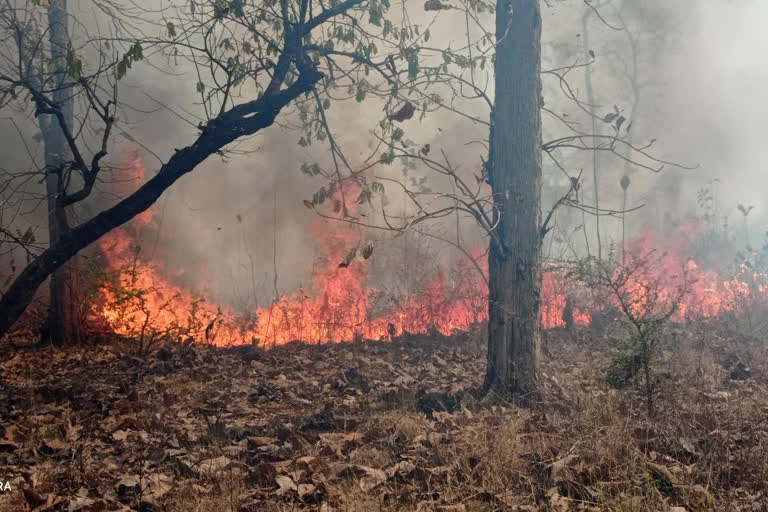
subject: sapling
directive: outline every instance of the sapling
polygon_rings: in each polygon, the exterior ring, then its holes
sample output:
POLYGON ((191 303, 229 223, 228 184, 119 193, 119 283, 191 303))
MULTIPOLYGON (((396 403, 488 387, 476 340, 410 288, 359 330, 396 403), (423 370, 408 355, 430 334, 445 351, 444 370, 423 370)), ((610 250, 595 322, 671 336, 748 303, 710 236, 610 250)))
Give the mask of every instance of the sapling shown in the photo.
POLYGON ((660 394, 659 377, 659 367, 662 360, 662 350, 665 345, 664 329, 679 310, 682 301, 689 291, 691 284, 687 264, 676 275, 670 275, 663 269, 664 255, 658 256, 651 250, 638 255, 626 254, 621 264, 612 257, 603 261, 590 257, 571 264, 566 275, 581 282, 594 289, 605 291, 625 324, 628 336, 615 348, 611 362, 605 370, 605 376, 608 383, 617 388, 632 387, 645 401, 648 415, 653 417, 656 401, 660 394))

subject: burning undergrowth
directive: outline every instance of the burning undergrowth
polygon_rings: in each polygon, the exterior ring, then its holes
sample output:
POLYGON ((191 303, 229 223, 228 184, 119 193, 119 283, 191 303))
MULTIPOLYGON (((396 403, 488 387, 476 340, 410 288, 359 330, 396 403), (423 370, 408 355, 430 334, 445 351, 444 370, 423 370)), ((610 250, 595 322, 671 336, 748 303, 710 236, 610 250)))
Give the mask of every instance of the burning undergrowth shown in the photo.
MULTIPOLYGON (((221 345, 255 343, 264 346, 281 345, 295 340, 311 343, 363 340, 390 340, 405 333, 439 333, 445 335, 467 330, 487 320, 487 259, 480 248, 472 249, 450 269, 436 265, 422 279, 419 291, 397 296, 387 296, 368 282, 376 246, 366 239, 366 232, 354 224, 318 218, 308 229, 322 253, 313 267, 311 287, 282 295, 264 307, 251 307, 238 311, 226 304, 216 305, 208 300, 215 290, 181 285, 172 277, 179 270, 165 268, 161 258, 139 249, 141 240, 156 237, 158 228, 149 209, 126 226, 114 230, 98 242, 103 260, 95 269, 97 290, 91 308, 91 324, 102 330, 151 342, 163 339, 184 339, 221 345)), ((689 256, 696 252, 696 242, 705 236, 703 223, 693 220, 681 222, 673 232, 661 238, 649 229, 627 243, 623 261, 613 260, 610 272, 626 272, 626 263, 654 255, 654 263, 636 272, 628 283, 640 304, 651 282, 662 288, 654 291, 655 301, 677 301, 674 320, 680 322, 716 317, 768 303, 768 275, 751 265, 745 256, 735 270, 703 268, 689 256), (686 294, 675 293, 684 278, 686 294)), ((544 328, 590 324, 595 316, 616 313, 616 304, 601 291, 570 278, 573 266, 583 262, 545 263, 542 285, 542 324, 544 328)), ((354 219, 362 188, 352 179, 332 192, 324 205, 306 204, 331 216, 343 210, 354 219)), ((124 171, 143 180, 143 167, 136 161, 124 171)))

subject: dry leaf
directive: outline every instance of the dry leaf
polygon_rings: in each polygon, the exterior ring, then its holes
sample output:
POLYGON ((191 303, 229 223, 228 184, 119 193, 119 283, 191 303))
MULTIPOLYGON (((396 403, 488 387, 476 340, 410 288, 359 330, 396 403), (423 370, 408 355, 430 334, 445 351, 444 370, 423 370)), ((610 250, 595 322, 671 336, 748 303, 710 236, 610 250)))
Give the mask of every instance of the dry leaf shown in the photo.
POLYGON ((276 492, 277 495, 283 495, 291 491, 297 491, 297 487, 293 480, 289 477, 284 475, 279 475, 275 477, 275 482, 278 484, 279 488, 276 492))
POLYGON ((357 248, 352 248, 348 253, 343 261, 339 264, 339 268, 345 268, 349 266, 349 265, 355 257, 357 252, 357 248))
POLYGON ((312 484, 299 484, 297 488, 297 493, 301 499, 305 499, 311 496, 316 490, 316 486, 312 484))
POLYGON ((400 109, 393 113, 388 116, 388 119, 395 121, 402 122, 412 118, 415 112, 415 106, 410 102, 406 102, 400 109))
POLYGON ((201 461, 197 467, 200 475, 207 475, 212 476, 228 467, 232 464, 232 460, 224 456, 208 459, 201 461))
POLYGON ((146 491, 149 497, 157 499, 161 497, 173 488, 173 482, 170 476, 160 473, 153 473, 146 477, 147 484, 146 491))

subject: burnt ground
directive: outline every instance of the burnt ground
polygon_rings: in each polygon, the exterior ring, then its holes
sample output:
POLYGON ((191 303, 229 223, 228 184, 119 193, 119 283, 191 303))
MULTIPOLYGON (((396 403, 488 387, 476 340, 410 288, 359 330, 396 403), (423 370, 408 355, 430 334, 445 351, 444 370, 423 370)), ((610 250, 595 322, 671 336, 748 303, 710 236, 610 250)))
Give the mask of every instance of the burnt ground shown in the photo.
POLYGON ((480 400, 464 391, 480 385, 485 365, 481 335, 423 336, 396 341, 322 345, 292 344, 274 349, 166 345, 141 358, 126 340, 74 349, 5 349, 0 356, 0 479, 10 482, 13 491, 0 493, 0 511, 100 511, 104 510, 235 511, 315 510, 519 511, 768 510, 768 343, 728 334, 710 324, 673 333, 660 379, 666 383, 655 418, 649 420, 636 393, 608 388, 600 371, 610 357, 603 343, 590 342, 592 332, 547 331, 542 366, 542 397, 532 409, 497 400, 480 400))

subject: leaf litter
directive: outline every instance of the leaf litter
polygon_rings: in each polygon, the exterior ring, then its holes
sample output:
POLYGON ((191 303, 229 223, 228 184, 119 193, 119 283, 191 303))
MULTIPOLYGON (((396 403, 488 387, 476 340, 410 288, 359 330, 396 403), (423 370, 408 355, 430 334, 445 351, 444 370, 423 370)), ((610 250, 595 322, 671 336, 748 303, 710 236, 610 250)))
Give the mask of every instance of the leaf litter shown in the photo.
POLYGON ((373 342, 315 345, 295 343, 269 350, 249 346, 226 349, 171 344, 140 358, 123 342, 60 351, 49 348, 2 353, 0 465, 13 490, 0 495, 0 511, 211 510, 386 510, 454 511, 689 510, 768 510, 768 376, 764 346, 722 344, 710 361, 693 369, 683 357, 674 372, 698 376, 700 385, 680 386, 666 397, 658 417, 648 421, 639 398, 610 388, 601 381, 599 362, 609 356, 584 333, 574 336, 550 331, 544 347, 540 404, 530 409, 470 392, 481 385, 485 362, 480 334, 411 336, 389 343, 373 342), (750 376, 731 379, 734 358, 750 362, 750 376))

